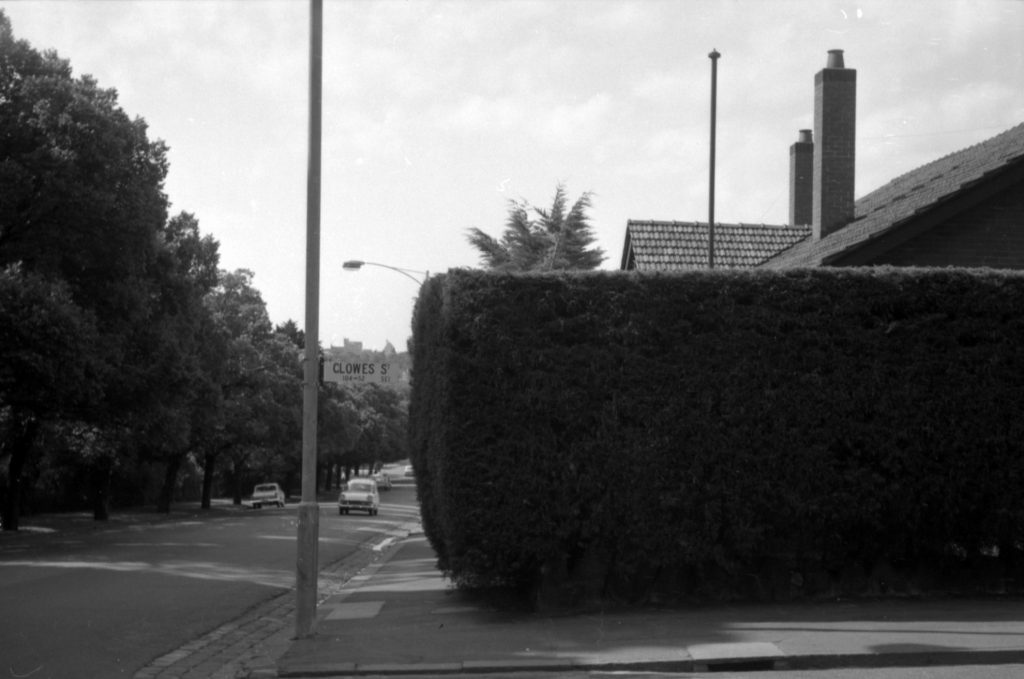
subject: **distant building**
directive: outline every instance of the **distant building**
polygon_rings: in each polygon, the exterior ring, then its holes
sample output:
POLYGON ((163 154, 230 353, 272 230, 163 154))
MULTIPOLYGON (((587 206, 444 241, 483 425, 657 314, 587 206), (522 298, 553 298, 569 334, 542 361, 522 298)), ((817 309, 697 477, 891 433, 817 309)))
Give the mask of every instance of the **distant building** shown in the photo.
MULTIPOLYGON (((854 194, 856 107, 856 70, 845 68, 842 50, 831 50, 826 67, 815 76, 815 131, 802 130, 790 150, 789 225, 715 224, 715 268, 783 268, 821 266, 893 265, 900 266, 961 266, 1024 269, 1024 123, 976 145, 951 154, 909 172, 855 201, 854 194)), ((628 221, 621 263, 622 270, 691 270, 708 268, 709 230, 706 222, 632 220, 628 221)))

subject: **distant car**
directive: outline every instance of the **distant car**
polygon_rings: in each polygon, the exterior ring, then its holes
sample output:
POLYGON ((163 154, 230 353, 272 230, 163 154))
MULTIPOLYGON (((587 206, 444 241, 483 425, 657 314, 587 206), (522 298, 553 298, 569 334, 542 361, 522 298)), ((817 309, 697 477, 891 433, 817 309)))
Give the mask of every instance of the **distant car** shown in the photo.
POLYGON ((409 477, 413 477, 414 475, 414 471, 412 465, 407 465, 404 469, 404 476, 409 477))
POLYGON ((355 478, 348 481, 348 482, 339 495, 338 504, 339 514, 347 514, 354 510, 365 511, 371 516, 377 515, 379 511, 379 494, 377 484, 372 478, 355 478))
POLYGON ((373 479, 377 484, 379 490, 392 490, 392 484, 390 476, 385 471, 379 471, 373 474, 373 479))
POLYGON ((253 508, 258 509, 265 505, 275 505, 279 507, 284 507, 286 499, 285 493, 277 483, 263 483, 255 486, 252 496, 251 504, 253 508))

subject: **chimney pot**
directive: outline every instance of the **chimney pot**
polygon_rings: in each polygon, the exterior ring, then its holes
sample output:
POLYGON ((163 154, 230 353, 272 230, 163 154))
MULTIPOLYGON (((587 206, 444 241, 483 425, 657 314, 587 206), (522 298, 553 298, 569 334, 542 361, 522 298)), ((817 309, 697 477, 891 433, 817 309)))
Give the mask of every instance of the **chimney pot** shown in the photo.
POLYGON ((809 143, 813 142, 813 137, 812 130, 807 129, 799 130, 798 142, 805 143, 809 143))
POLYGON ((844 51, 841 49, 833 49, 828 51, 828 56, 826 68, 833 68, 840 69, 845 68, 844 63, 844 56, 843 58, 844 51))

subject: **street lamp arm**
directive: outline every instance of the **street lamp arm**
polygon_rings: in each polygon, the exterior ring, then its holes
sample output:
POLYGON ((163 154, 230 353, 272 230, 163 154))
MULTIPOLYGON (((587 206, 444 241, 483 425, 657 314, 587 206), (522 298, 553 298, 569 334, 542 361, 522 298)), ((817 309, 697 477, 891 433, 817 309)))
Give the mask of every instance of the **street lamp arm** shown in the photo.
POLYGON ((342 268, 348 270, 358 270, 364 266, 375 266, 392 270, 402 274, 414 281, 417 285, 421 285, 429 276, 429 272, 402 268, 380 263, 357 260, 350 260, 343 263, 342 268), (417 274, 423 276, 425 280, 420 280, 411 274, 417 274))

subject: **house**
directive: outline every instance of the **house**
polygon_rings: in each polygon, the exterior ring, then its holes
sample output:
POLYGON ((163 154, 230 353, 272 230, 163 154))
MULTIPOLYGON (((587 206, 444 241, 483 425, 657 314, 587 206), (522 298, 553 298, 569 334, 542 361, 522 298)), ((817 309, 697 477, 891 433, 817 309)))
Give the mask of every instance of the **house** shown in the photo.
MULTIPOLYGON (((715 266, 724 268, 886 265, 907 266, 961 266, 1024 269, 1024 123, 982 142, 951 154, 906 173, 855 201, 854 196, 856 70, 845 68, 842 50, 831 50, 826 67, 815 76, 814 132, 803 129, 790 149, 790 224, 784 225, 715 224, 715 266)), ((629 220, 620 268, 643 270, 679 270, 708 268, 708 223, 629 220)))

